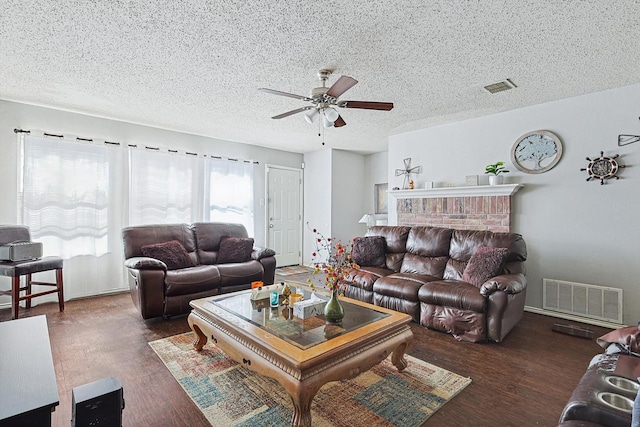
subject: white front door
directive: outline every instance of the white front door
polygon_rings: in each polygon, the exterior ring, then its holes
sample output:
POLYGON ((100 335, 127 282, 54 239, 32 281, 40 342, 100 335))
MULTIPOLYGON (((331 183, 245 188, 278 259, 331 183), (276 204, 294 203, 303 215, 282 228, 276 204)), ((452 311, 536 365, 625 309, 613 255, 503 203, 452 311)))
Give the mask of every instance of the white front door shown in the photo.
POLYGON ((302 170, 267 165, 266 169, 267 177, 267 201, 268 206, 267 213, 268 247, 276 251, 276 267, 299 265, 301 261, 302 215, 301 211, 302 201, 301 195, 302 183, 302 170))

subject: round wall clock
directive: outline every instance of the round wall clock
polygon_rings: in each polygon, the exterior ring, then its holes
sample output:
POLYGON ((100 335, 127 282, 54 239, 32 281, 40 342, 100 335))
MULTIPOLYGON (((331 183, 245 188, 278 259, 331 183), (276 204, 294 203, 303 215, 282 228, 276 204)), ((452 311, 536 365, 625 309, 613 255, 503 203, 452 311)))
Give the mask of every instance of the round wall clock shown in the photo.
POLYGON ((555 166, 560 160, 562 153, 562 144, 558 136, 551 132, 546 130, 538 130, 522 135, 514 144, 511 151, 511 159, 514 165, 520 170, 526 173, 536 174, 546 172, 555 166))
POLYGON ((603 180, 612 178, 619 179, 619 178, 616 174, 620 168, 624 168, 626 165, 619 165, 615 159, 619 157, 619 153, 611 157, 603 156, 604 152, 600 151, 600 157, 594 159, 586 158, 589 162, 586 168, 581 168, 581 171, 587 171, 589 177, 585 180, 600 180, 601 185, 605 184, 603 180))

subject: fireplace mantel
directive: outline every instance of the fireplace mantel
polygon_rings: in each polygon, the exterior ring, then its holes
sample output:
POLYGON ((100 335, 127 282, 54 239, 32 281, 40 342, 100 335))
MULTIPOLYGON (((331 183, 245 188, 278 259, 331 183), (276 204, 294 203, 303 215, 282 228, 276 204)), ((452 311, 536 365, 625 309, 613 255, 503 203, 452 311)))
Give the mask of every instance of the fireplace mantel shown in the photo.
POLYGON ((490 196, 510 196, 516 193, 519 189, 523 188, 523 184, 505 184, 501 185, 487 185, 473 186, 447 187, 427 189, 399 190, 392 190, 388 191, 389 195, 399 199, 428 198, 463 197, 490 196))
POLYGON ((387 193, 396 199, 397 225, 446 227, 460 229, 483 230, 506 232, 510 231, 511 196, 522 188, 522 184, 492 185, 435 188, 431 189, 393 190, 387 193))

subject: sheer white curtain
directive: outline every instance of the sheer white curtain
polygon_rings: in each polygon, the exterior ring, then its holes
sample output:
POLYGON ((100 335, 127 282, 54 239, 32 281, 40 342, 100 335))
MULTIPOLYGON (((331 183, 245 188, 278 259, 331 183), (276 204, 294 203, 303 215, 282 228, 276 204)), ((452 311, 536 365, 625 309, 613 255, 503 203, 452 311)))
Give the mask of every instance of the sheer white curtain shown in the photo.
POLYGON ((115 151, 102 144, 81 143, 26 136, 24 140, 23 149, 24 162, 22 172, 22 201, 19 214, 22 222, 30 227, 32 238, 42 242, 45 252, 68 258, 80 255, 101 256, 109 250, 108 242, 110 173, 115 151))
MULTIPOLYGON (((43 243, 44 255, 61 256, 64 260, 65 299, 94 295, 125 287, 123 280, 122 249, 120 230, 123 224, 123 210, 122 189, 126 179, 126 151, 118 146, 31 136, 21 137, 21 176, 18 194, 18 219, 23 224, 29 226, 33 240, 43 243)), ((54 295, 35 299, 35 304, 56 300, 54 295)))
POLYGON ((253 215, 254 211, 253 196, 253 172, 254 166, 253 162, 235 161, 211 158, 206 158, 204 169, 205 173, 204 216, 205 221, 240 223, 244 225, 250 237, 254 235, 253 215))
POLYGON ((158 152, 146 149, 130 148, 129 225, 173 223, 191 223, 201 219, 202 203, 202 158, 192 155, 169 152, 158 152))

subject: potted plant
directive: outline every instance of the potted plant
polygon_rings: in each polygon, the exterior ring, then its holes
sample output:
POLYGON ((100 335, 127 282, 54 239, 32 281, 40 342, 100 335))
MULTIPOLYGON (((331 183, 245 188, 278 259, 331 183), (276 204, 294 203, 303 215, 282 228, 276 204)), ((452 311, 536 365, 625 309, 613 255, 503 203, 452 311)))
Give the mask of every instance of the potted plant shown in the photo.
MULTIPOLYGON (((312 254, 312 260, 315 268, 312 274, 325 273, 325 285, 331 292, 331 297, 325 306, 324 313, 327 323, 341 323, 344 316, 344 309, 338 298, 338 294, 343 293, 351 270, 358 267, 351 255, 352 245, 348 244, 343 245, 341 242, 335 242, 332 238, 323 236, 316 228, 312 229, 308 226, 314 234, 314 242, 315 250, 312 254)), ((312 281, 308 279, 311 289, 315 291, 315 287, 312 281)))
POLYGON ((499 185, 503 183, 503 177, 501 174, 509 173, 509 170, 505 169, 504 162, 500 161, 495 163, 487 165, 485 169, 485 174, 489 174, 489 185, 499 185))

